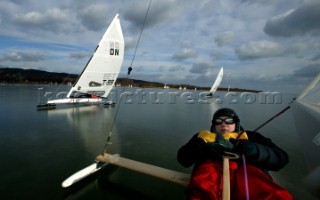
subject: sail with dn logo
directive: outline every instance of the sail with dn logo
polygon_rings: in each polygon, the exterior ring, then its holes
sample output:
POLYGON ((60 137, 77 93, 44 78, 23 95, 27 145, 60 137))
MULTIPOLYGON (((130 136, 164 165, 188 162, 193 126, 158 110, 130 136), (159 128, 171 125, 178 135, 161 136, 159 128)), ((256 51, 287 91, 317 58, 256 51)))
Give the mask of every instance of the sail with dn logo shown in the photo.
POLYGON ((119 50, 120 52, 119 47, 119 43, 117 42, 110 42, 110 55, 120 56, 119 55, 119 50))
POLYGON ((78 105, 83 104, 108 103, 106 98, 107 98, 117 79, 122 65, 124 54, 124 40, 118 14, 117 14, 107 29, 99 43, 95 51, 89 60, 75 83, 68 93, 66 98, 49 100, 44 104, 37 105, 38 109, 53 107, 59 104, 76 104, 78 105))

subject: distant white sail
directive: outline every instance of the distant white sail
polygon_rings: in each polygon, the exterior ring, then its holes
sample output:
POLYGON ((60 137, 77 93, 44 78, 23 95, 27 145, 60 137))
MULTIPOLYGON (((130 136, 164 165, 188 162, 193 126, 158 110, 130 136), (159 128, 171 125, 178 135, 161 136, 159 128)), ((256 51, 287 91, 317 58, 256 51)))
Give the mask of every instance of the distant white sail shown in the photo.
POLYGON ((214 94, 220 85, 221 82, 223 77, 223 68, 222 66, 217 77, 212 87, 209 92, 211 96, 213 94, 214 94))
POLYGON ((91 58, 89 60, 81 74, 76 82, 70 90, 66 98, 62 99, 49 100, 46 104, 56 104, 95 103, 103 102, 109 94, 115 83, 120 71, 123 60, 124 54, 124 40, 118 14, 117 14, 109 26, 104 34, 91 58))

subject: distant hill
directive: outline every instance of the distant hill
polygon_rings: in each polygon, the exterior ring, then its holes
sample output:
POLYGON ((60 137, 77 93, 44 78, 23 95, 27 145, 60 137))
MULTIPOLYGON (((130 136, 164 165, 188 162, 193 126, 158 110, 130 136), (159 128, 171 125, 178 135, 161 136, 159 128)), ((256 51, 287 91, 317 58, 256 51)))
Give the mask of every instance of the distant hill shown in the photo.
POLYGON ((62 83, 75 82, 78 76, 77 74, 58 73, 54 72, 50 72, 39 70, 31 69, 9 68, 0 68, 0 82, 3 83, 26 83, 24 84, 31 83, 40 83, 44 84, 57 83, 61 84, 62 83))
MULTIPOLYGON (((35 83, 48 84, 55 83, 60 84, 75 83, 79 75, 77 74, 58 73, 54 72, 49 72, 41 70, 30 69, 12 68, 0 68, 0 83, 15 83, 30 84, 35 83)), ((116 84, 124 84, 122 83, 129 84, 135 86, 147 86, 147 85, 155 87, 163 87, 164 85, 165 84, 154 82, 150 82, 139 80, 130 79, 122 78, 118 78, 116 84)))
MULTIPOLYGON (((0 68, 0 83, 8 83, 31 84, 71 84, 75 83, 79 75, 77 74, 60 73, 54 72, 49 72, 41 70, 30 69, 12 68, 0 68)), ((124 78, 118 78, 115 84, 126 85, 132 85, 133 87, 156 88, 164 88, 165 84, 157 82, 151 82, 140 80, 124 78)), ((196 88, 199 90, 210 90, 210 87, 202 87, 186 84, 166 84, 170 88, 180 88, 192 89, 196 88)), ((260 91, 234 88, 231 88, 230 91, 254 92, 258 92, 260 91)), ((218 88, 219 91, 227 91, 227 88, 218 88)))
MULTIPOLYGON (((77 74, 58 73, 54 72, 49 72, 41 70, 30 69, 12 68, 0 68, 0 83, 21 83, 26 84, 37 83, 46 84, 55 83, 60 84, 75 83, 79 75, 77 74)), ((118 78, 115 84, 121 84, 130 85, 138 87, 164 87, 163 83, 143 81, 144 80, 139 80, 123 78, 118 78)))

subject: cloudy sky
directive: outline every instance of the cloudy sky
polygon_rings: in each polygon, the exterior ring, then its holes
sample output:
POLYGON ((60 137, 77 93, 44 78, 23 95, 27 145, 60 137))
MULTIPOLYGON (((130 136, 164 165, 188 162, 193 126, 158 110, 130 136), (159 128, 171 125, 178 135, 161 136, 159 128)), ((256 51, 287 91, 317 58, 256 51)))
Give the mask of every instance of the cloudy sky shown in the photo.
MULTIPOLYGON (((220 87, 233 87, 271 91, 298 93, 320 72, 320 0, 314 0, 153 0, 151 5, 133 64, 131 78, 167 83, 180 83, 211 87, 222 65, 224 69, 224 77, 220 87)), ((32 0, 0 0, 0 67, 39 69, 54 72, 80 73, 112 19, 119 13, 126 44, 125 49, 125 58, 120 77, 124 77, 128 67, 132 61, 134 52, 143 24, 150 0, 50 0, 46 1, 32 0)))

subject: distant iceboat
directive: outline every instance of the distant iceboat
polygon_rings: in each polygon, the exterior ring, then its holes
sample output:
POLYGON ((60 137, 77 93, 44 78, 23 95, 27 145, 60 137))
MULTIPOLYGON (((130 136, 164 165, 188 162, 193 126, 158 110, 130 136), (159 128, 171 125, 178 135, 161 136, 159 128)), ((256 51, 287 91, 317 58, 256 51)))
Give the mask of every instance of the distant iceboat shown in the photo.
POLYGON ((213 85, 210 90, 208 95, 206 96, 213 96, 213 95, 216 91, 220 85, 221 82, 223 77, 223 68, 222 66, 217 77, 213 85))
POLYGON ((80 105, 105 104, 111 104, 106 100, 117 79, 122 65, 124 53, 124 40, 118 14, 117 14, 107 29, 93 54, 76 82, 67 94, 66 98, 49 100, 44 104, 39 104, 36 108, 41 109, 48 107, 51 108, 59 104, 80 105))

